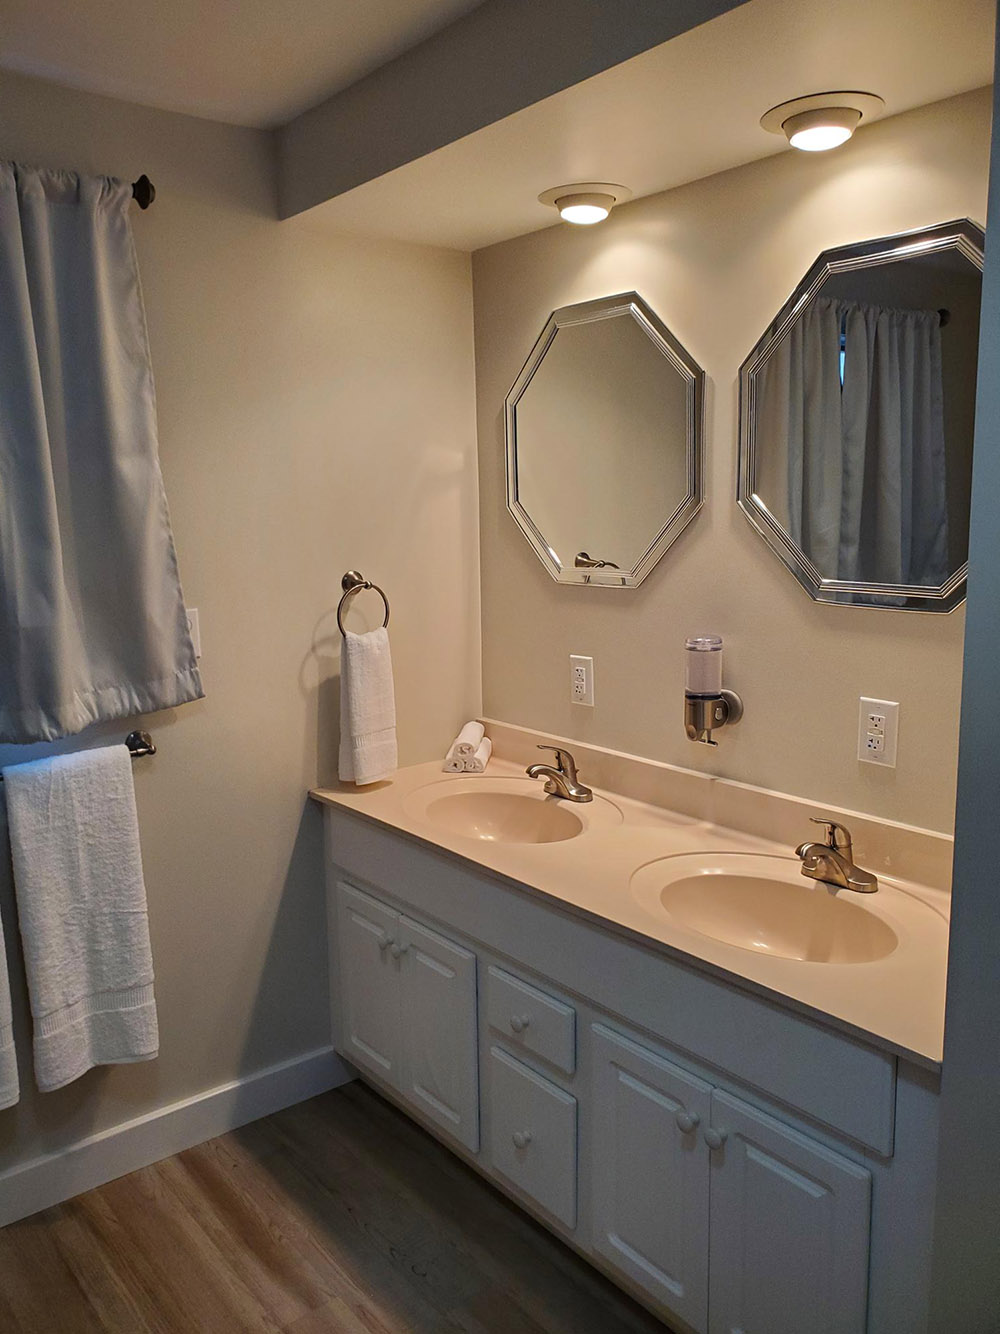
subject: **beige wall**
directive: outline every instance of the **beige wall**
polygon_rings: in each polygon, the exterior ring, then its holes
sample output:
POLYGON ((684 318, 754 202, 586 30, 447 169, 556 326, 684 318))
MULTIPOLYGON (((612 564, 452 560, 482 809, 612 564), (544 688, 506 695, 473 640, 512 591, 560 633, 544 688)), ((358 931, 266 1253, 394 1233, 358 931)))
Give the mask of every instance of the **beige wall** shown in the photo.
MULTIPOLYGON (((147 171, 159 190, 154 206, 133 216, 157 385, 162 461, 187 602, 200 610, 207 700, 147 719, 161 753, 135 767, 161 1027, 161 1056, 156 1062, 93 1072, 58 1094, 35 1094, 4 831, 0 828, 0 895, 14 983, 23 1102, 0 1116, 0 1169, 99 1129, 329 1042, 320 816, 306 801, 307 787, 335 775, 338 638, 334 616, 342 571, 355 565, 382 583, 392 599, 392 636, 403 763, 430 758, 480 704, 471 284, 467 255, 324 235, 274 219, 272 145, 266 135, 100 99, 5 74, 0 80, 0 157, 131 177, 147 171)), ((358 606, 358 625, 378 608, 374 599, 358 606)), ((107 739, 122 739, 127 726, 102 728, 107 739)), ((26 756, 3 746, 0 763, 26 756)))
POLYGON ((941 616, 815 604, 771 553, 735 506, 738 365, 822 248, 965 216, 984 223, 991 101, 985 89, 875 124, 832 155, 783 154, 626 206, 593 230, 559 226, 480 251, 473 257, 479 430, 484 710, 491 716, 929 828, 952 829, 964 612, 941 616), (638 590, 560 587, 551 580, 503 507, 503 396, 552 308, 633 288, 643 295, 707 373, 706 507, 638 590), (681 724, 683 638, 704 629, 726 637, 727 682, 745 697, 746 718, 711 751, 686 741, 681 724), (857 763, 857 699, 862 694, 901 703, 898 767, 895 771, 857 763), (568 703, 568 654, 594 656, 597 705, 591 710, 568 703))

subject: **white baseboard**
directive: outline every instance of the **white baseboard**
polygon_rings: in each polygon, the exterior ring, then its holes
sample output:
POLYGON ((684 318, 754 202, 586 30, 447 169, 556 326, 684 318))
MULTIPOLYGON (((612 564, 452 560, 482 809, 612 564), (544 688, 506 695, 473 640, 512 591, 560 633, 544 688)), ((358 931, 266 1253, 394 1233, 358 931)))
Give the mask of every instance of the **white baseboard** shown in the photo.
POLYGON ((264 1116, 350 1081, 355 1075, 330 1047, 324 1047, 169 1105, 89 1137, 55 1153, 40 1156, 0 1174, 0 1227, 264 1116))

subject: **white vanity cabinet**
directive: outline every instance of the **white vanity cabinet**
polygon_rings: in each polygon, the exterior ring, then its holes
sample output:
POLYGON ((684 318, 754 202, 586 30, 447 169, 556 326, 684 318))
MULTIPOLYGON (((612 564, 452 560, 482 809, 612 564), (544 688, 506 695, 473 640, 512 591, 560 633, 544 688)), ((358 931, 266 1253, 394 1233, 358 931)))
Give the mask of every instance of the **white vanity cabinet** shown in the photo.
POLYGON ((695 1334, 926 1334, 938 1077, 854 1036, 689 966, 474 868, 331 807, 327 822, 335 1047, 367 1077, 527 1210, 678 1330, 695 1334))
POLYGON ((479 1147, 476 954, 348 884, 338 883, 336 890, 339 931, 337 967, 340 983, 342 1054, 389 1085, 424 1116, 474 1153, 479 1147))
POLYGON ((597 1253, 695 1330, 718 1334, 797 1334, 813 1329, 828 1334, 865 1334, 871 1173, 602 1024, 593 1027, 592 1237, 597 1253))

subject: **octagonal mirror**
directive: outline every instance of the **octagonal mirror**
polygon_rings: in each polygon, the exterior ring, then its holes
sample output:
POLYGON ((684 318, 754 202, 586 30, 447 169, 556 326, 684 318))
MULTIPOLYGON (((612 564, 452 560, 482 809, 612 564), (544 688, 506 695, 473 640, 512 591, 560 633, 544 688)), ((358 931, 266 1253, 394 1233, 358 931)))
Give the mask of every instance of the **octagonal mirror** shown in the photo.
POLYGON ((741 370, 739 504, 752 524, 815 600, 906 610, 950 612, 965 596, 984 232, 974 222, 962 220, 920 231, 825 251, 820 255, 749 356, 741 370))
POLYGON ((547 321, 506 401, 507 502, 509 510, 549 573, 559 582, 625 587, 638 585, 696 513, 702 502, 702 423, 703 371, 642 299, 634 292, 560 308, 547 321))

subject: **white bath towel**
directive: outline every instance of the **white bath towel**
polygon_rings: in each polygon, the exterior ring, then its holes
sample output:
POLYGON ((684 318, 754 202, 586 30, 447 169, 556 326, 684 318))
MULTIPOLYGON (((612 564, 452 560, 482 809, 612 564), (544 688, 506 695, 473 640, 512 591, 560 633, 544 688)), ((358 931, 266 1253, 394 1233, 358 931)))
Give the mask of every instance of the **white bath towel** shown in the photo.
POLYGON ((14 1105, 19 1100, 19 1083, 12 1028, 12 1013, 10 992, 2 923, 0 923, 0 1110, 14 1105))
POLYGON ((463 727, 453 743, 452 752, 462 759, 468 759, 475 755, 485 735, 485 730, 483 724, 475 721, 470 721, 463 727))
POLYGON ((488 737, 484 737, 473 756, 463 759, 464 771, 468 773, 484 773, 492 752, 492 742, 488 737))
POLYGON ((397 750, 393 680, 388 632, 384 627, 364 634, 344 633, 341 657, 339 778, 343 781, 364 785, 391 777, 397 766, 397 750))
POLYGON ((125 746, 116 745, 4 768, 4 776, 18 912, 34 1028, 34 1066, 39 1089, 49 1091, 69 1083, 95 1065, 152 1060, 159 1048, 148 923, 130 757, 125 746))

